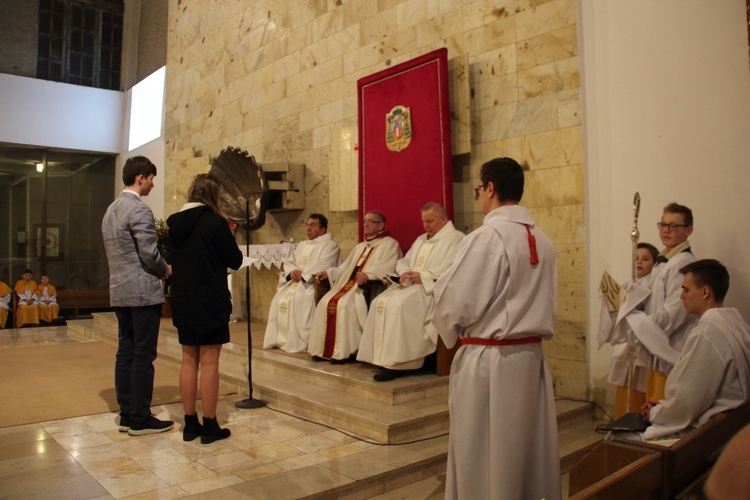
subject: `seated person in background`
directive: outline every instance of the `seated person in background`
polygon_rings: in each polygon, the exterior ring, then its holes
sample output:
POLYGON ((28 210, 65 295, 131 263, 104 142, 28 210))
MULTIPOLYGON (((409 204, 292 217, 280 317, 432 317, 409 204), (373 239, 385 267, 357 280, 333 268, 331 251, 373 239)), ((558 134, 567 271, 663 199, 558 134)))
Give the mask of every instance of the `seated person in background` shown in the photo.
POLYGON ((327 232, 328 222, 325 216, 313 213, 306 220, 306 235, 308 239, 298 244, 292 256, 285 262, 280 276, 278 289, 271 303, 263 347, 267 349, 277 347, 287 352, 306 352, 315 308, 315 275, 327 269, 341 264, 341 252, 338 245, 327 232))
POLYGON ((643 417, 652 424, 644 433, 644 439, 650 439, 681 434, 700 426, 714 415, 740 406, 750 400, 750 328, 736 309, 723 307, 723 301, 729 286, 729 274, 722 264, 712 259, 694 261, 679 270, 684 276, 681 297, 687 312, 698 317, 699 322, 690 333, 676 364, 667 378, 665 388, 665 399, 658 401, 648 401, 642 408, 643 417))
POLYGON ((372 377, 377 381, 392 380, 407 370, 422 368, 424 358, 437 349, 437 331, 426 327, 430 324, 434 305, 433 289, 436 281, 453 262, 458 247, 464 236, 448 219, 446 210, 440 204, 432 202, 425 205, 421 211, 422 223, 426 233, 418 237, 404 258, 397 262, 396 271, 398 283, 392 285, 372 302, 366 321, 357 360, 384 367, 372 377))
POLYGON ((1 281, 0 282, 0 328, 5 328, 6 321, 7 321, 9 306, 11 299, 11 295, 12 291, 8 285, 1 281))
POLYGON ((22 274, 22 279, 15 284, 14 290, 19 299, 17 312, 18 318, 16 324, 20 327, 26 325, 39 325, 39 310, 37 306, 37 298, 36 294, 37 286, 36 282, 31 279, 32 273, 30 269, 25 269, 22 274))
MULTIPOLYGON (((646 375, 647 363, 635 357, 633 346, 627 343, 621 343, 613 346, 613 355, 608 378, 608 382, 617 386, 615 399, 614 418, 617 419, 628 413, 628 389, 631 370, 633 375, 633 380, 630 384, 630 412, 637 412, 646 401, 646 375)), ((641 242, 637 244, 636 255, 636 284, 647 289, 651 288, 652 271, 659 253, 658 249, 650 243, 641 242)), ((608 327, 612 328, 614 320, 613 314, 609 313, 610 317, 608 327)), ((630 286, 630 280, 621 286, 627 290, 630 286)))
POLYGON ((385 218, 380 212, 369 211, 364 214, 363 227, 364 240, 353 249, 344 263, 337 267, 333 267, 318 274, 317 279, 330 281, 331 289, 316 306, 309 342, 308 351, 316 362, 326 358, 332 362, 344 362, 358 350, 367 313, 367 305, 364 294, 363 286, 371 280, 381 281, 395 271, 396 262, 403 256, 398 243, 385 229, 385 218))
POLYGON ((59 313, 59 307, 57 303, 57 296, 56 289, 53 285, 49 283, 49 276, 43 273, 40 277, 40 283, 36 290, 40 320, 42 322, 50 323, 58 317, 59 313))

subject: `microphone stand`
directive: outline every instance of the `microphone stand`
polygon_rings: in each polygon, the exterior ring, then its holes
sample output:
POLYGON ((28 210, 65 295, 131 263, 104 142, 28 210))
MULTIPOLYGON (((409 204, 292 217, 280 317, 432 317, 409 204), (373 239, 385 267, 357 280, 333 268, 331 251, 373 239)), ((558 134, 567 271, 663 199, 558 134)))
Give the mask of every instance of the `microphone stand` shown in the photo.
MULTIPOLYGON (((246 280, 245 289, 246 307, 247 329, 248 351, 248 377, 249 397, 235 403, 235 407, 242 409, 253 409, 260 408, 266 405, 265 401, 258 400, 253 398, 252 367, 252 345, 251 322, 250 293, 250 268, 248 264, 246 268, 246 280)), ((250 234, 249 201, 249 197, 246 201, 246 216, 245 220, 246 234, 246 255, 249 256, 250 234)))

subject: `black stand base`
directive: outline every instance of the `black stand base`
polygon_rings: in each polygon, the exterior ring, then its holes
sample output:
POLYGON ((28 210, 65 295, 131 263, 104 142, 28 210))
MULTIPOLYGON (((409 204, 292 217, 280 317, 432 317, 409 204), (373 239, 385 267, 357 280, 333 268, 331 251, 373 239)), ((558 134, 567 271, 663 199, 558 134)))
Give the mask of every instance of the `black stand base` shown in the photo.
POLYGON ((265 401, 249 398, 241 400, 235 403, 235 408, 246 409, 255 409, 263 407, 267 404, 265 401))

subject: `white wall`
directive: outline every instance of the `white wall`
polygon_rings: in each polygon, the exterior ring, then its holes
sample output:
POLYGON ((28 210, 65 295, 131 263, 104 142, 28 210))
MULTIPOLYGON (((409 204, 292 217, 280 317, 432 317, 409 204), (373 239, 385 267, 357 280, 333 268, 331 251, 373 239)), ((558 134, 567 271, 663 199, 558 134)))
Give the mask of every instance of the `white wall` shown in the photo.
POLYGON ((750 206, 750 78, 745 0, 629 0, 579 0, 582 92, 587 196, 586 205, 588 253, 588 329, 590 385, 605 388, 611 351, 596 349, 596 327, 598 323, 598 283, 604 269, 623 281, 630 275, 630 260, 633 194, 638 190, 642 199, 639 223, 641 239, 662 247, 655 226, 661 215, 663 206, 673 201, 689 206, 694 212, 695 230, 690 240, 697 258, 716 258, 728 267, 732 281, 725 305, 739 308, 746 320, 750 320, 750 222, 747 218, 750 206))
POLYGON ((0 75, 0 142, 95 152, 120 153, 120 127, 123 109, 123 96, 121 92, 98 89, 4 74, 0 75))

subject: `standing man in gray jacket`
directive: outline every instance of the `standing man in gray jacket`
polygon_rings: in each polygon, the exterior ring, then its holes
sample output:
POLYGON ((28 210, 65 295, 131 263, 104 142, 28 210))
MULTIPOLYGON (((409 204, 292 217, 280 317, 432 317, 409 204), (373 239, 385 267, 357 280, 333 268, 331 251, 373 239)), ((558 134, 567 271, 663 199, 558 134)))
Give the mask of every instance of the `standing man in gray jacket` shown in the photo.
POLYGON ((124 190, 106 211, 102 224, 102 234, 110 271, 110 300, 117 316, 119 342, 115 365, 115 389, 120 412, 119 430, 135 436, 164 432, 171 429, 175 423, 167 420, 163 421, 152 416, 150 409, 153 390, 154 370, 153 363, 157 354, 157 342, 164 296, 160 279, 169 277, 172 270, 158 252, 156 228, 152 211, 140 198, 149 194, 154 185, 153 180, 157 173, 155 165, 145 156, 136 156, 128 159, 123 170, 124 190))

